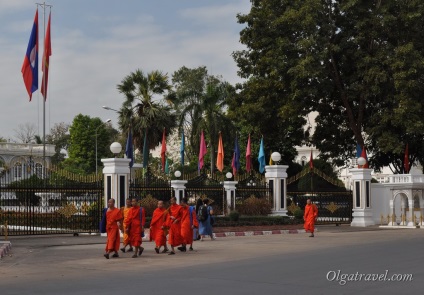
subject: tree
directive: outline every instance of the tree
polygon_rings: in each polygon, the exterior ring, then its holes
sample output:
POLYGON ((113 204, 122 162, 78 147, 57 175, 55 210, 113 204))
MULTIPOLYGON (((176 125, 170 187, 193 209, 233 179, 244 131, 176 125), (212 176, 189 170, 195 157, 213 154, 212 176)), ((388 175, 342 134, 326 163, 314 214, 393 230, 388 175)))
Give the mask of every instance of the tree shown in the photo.
POLYGON ((161 143, 163 131, 164 127, 167 135, 171 133, 176 124, 176 117, 170 106, 157 102, 161 98, 163 98, 170 89, 167 76, 158 71, 152 71, 146 75, 139 69, 125 77, 117 87, 120 93, 124 95, 125 99, 119 112, 119 123, 120 129, 127 134, 130 127, 132 129, 135 146, 142 150, 144 141, 145 134, 147 134, 149 149, 153 149, 161 143))
MULTIPOLYGON (((219 132, 221 132, 223 137, 224 145, 233 147, 235 133, 235 129, 233 124, 226 114, 227 102, 234 93, 234 88, 227 82, 223 81, 218 77, 208 75, 206 67, 200 67, 193 69, 183 67, 174 73, 172 80, 175 90, 168 95, 167 99, 171 101, 178 115, 178 126, 180 131, 183 129, 189 144, 188 155, 190 162, 197 162, 197 157, 199 150, 201 132, 204 131, 205 139, 208 144, 211 174, 213 174, 215 169, 215 154, 218 144, 219 132)), ((224 153, 228 164, 231 158, 231 153, 224 153)))
POLYGON ((63 150, 67 150, 69 145, 70 139, 69 128, 69 124, 67 124, 63 122, 59 123, 57 123, 51 128, 50 132, 51 133, 46 136, 46 141, 47 143, 55 145, 55 154, 51 159, 53 164, 57 164, 63 161, 64 159, 64 154, 60 152, 63 150))
POLYGON ((69 158, 64 161, 64 167, 73 172, 80 173, 92 173, 96 171, 96 166, 101 164, 100 159, 106 157, 111 157, 112 155, 109 150, 110 142, 111 144, 112 133, 109 127, 99 118, 92 118, 86 115, 79 114, 74 119, 70 127, 69 126, 70 138, 68 152, 69 158), (96 129, 97 131, 97 163, 96 160, 96 129))
POLYGON ((36 130, 37 129, 35 125, 31 123, 27 122, 28 123, 20 124, 18 125, 18 129, 14 129, 16 139, 20 142, 23 143, 30 143, 34 141, 35 140, 36 130))
MULTIPOLYGON (((353 156, 356 144, 365 145, 372 154, 391 153, 401 160, 406 143, 415 140, 421 143, 409 151, 414 158, 422 158, 419 154, 424 141, 422 134, 424 109, 421 102, 424 67, 423 58, 424 48, 422 24, 424 6, 420 0, 363 1, 317 0, 313 1, 291 0, 253 0, 250 14, 238 16, 239 23, 248 25, 241 33, 241 41, 249 49, 233 53, 240 70, 239 74, 252 84, 244 86, 245 91, 251 92, 260 85, 264 85, 265 97, 269 93, 278 94, 281 101, 278 115, 287 120, 295 119, 312 111, 318 111, 316 131, 311 140, 320 150, 322 159, 332 158, 342 161, 353 156)), ((375 159, 374 163, 378 166, 383 164, 375 159)), ((399 172, 399 165, 395 165, 395 170, 399 172)))

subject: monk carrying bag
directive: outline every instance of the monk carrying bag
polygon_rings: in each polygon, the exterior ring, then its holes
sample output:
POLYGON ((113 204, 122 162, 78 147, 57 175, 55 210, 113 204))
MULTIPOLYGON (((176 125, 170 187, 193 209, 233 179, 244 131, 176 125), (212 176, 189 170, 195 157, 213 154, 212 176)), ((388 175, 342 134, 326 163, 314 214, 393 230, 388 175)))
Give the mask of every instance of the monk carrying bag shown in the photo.
POLYGON ((208 207, 206 205, 202 205, 199 209, 198 214, 199 221, 203 222, 207 220, 208 216, 208 207))

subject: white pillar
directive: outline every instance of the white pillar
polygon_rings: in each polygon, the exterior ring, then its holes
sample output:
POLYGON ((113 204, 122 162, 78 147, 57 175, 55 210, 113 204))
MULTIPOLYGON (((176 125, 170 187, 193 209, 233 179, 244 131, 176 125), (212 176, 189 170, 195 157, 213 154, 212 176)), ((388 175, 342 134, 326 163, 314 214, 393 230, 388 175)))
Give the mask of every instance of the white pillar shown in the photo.
MULTIPOLYGON (((415 214, 414 201, 413 197, 412 197, 408 200, 409 209, 408 213, 408 217, 406 218, 407 226, 414 227, 417 225, 414 222, 413 215, 415 214)), ((412 191, 411 192, 411 196, 412 196, 412 191)))
POLYGON ((360 168, 353 168, 349 170, 352 174, 353 188, 353 218, 351 226, 364 227, 372 225, 375 225, 372 214, 371 205, 371 175, 372 169, 360 168))
POLYGON ((272 190, 273 198, 273 204, 272 215, 283 216, 287 216, 287 208, 286 193, 287 195, 286 184, 287 175, 286 171, 288 167, 287 165, 271 165, 269 166, 265 166, 265 174, 266 180, 268 184, 272 190))
POLYGON ((187 180, 171 180, 171 186, 174 191, 174 195, 176 198, 177 205, 178 203, 179 205, 181 200, 185 195, 185 185, 187 182, 187 180))
POLYGON ((104 165, 103 171, 104 177, 104 207, 107 207, 107 201, 112 198, 115 199, 115 207, 119 208, 125 205, 125 201, 129 195, 129 178, 130 170, 129 165, 130 159, 122 158, 110 158, 106 159, 101 159, 104 165))
POLYGON ((388 226, 395 226, 397 225, 396 220, 395 216, 394 218, 395 213, 394 206, 394 200, 390 200, 389 202, 389 206, 390 210, 389 209, 390 214, 389 212, 390 219, 388 223, 388 226))
POLYGON ((235 196, 236 186, 238 182, 236 181, 224 181, 224 183, 223 185, 226 192, 227 211, 227 215, 233 210, 235 210, 235 196))

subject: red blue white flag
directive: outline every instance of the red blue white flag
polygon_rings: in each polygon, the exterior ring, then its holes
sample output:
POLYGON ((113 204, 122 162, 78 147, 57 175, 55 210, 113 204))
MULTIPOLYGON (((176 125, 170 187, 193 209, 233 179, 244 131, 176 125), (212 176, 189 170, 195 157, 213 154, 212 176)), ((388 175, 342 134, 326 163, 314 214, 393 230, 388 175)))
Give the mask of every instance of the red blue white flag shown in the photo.
POLYGON ((36 12, 32 29, 27 49, 24 59, 21 71, 23 76, 24 83, 28 93, 31 102, 32 97, 32 93, 38 89, 38 8, 36 12))

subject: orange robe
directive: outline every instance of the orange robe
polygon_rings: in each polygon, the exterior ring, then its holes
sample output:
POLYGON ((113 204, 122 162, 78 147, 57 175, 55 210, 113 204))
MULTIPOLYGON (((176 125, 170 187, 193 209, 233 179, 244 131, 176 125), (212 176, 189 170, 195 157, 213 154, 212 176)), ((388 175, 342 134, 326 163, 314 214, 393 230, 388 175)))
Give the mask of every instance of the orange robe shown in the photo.
POLYGON ((190 206, 182 207, 181 234, 183 240, 183 244, 192 244, 193 242, 193 230, 192 225, 194 225, 194 227, 198 228, 198 223, 195 210, 192 210, 191 214, 191 218, 190 215, 190 208, 190 206))
POLYGON ((150 241, 155 241, 155 244, 158 248, 166 245, 166 238, 165 233, 163 227, 164 226, 166 209, 164 208, 156 208, 154 212, 153 213, 152 219, 150 225, 150 241))
POLYGON ((168 210, 168 213, 167 220, 166 224, 169 229, 168 239, 168 243, 172 246, 177 246, 182 244, 181 229, 182 206, 176 204, 172 204, 168 210), (172 217, 171 216, 175 217, 177 221, 174 224, 174 220, 170 218, 172 217))
POLYGON ((106 252, 111 251, 117 251, 119 250, 120 240, 120 230, 117 223, 118 221, 122 221, 123 218, 120 209, 116 208, 112 209, 108 209, 106 212, 106 223, 107 241, 105 249, 106 252))
POLYGON ((131 207, 129 211, 127 216, 124 221, 124 226, 129 229, 129 235, 130 245, 135 247, 139 247, 141 245, 142 241, 141 232, 142 234, 142 227, 144 227, 145 221, 145 213, 144 209, 142 209, 142 213, 140 215, 140 207, 138 206, 134 206, 136 207, 131 207))
POLYGON ((305 206, 304 217, 304 227, 306 231, 311 231, 309 232, 314 233, 315 218, 316 219, 318 215, 318 210, 315 204, 308 204, 305 206))
MULTIPOLYGON (((130 244, 129 235, 125 232, 126 228, 124 224, 123 230, 124 228, 123 237, 123 246, 125 246, 130 244)), ((125 220, 131 207, 123 206, 125 207, 121 207, 121 212, 124 219, 125 220)))

